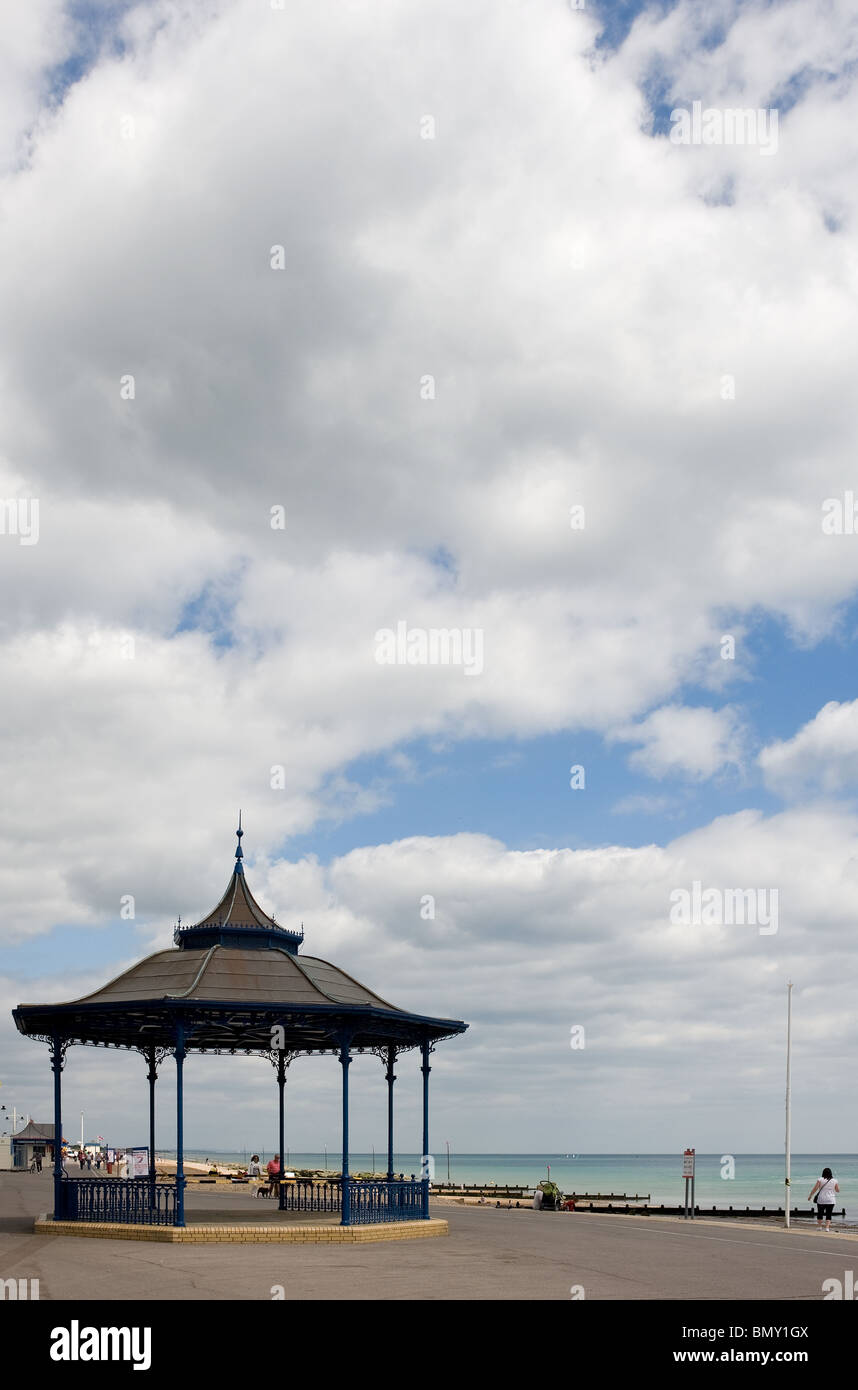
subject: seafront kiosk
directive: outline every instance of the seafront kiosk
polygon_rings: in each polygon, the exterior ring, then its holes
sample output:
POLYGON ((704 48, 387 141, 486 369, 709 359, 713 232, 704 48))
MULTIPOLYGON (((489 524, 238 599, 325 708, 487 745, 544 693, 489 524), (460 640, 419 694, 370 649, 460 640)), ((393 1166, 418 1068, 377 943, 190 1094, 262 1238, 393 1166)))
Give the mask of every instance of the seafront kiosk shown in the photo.
POLYGON ((429 1058, 438 1041, 465 1032, 465 1022, 408 1013, 393 1006, 328 961, 300 953, 304 935, 279 926, 255 901, 244 875, 240 817, 234 868, 226 890, 217 906, 195 925, 176 924, 173 948, 147 957, 89 996, 64 1004, 20 1004, 12 1013, 20 1033, 48 1044, 54 1078, 54 1133, 62 1133, 62 1073, 68 1048, 73 1045, 116 1047, 140 1052, 146 1063, 149 1088, 149 1174, 121 1181, 100 1177, 72 1178, 65 1173, 57 1147, 54 1164, 54 1222, 183 1228, 185 1224, 183 1149, 183 1066, 190 1052, 265 1056, 275 1068, 279 1097, 279 1152, 285 1154, 285 1072, 294 1058, 326 1053, 337 1058, 342 1070, 342 1176, 334 1181, 280 1184, 279 1211, 339 1212, 342 1228, 429 1221, 429 1058), (359 1181, 349 1175, 349 1070, 354 1054, 372 1053, 382 1061, 388 1101, 387 1177, 383 1180, 359 1181), (411 1050, 419 1054, 422 1089, 424 1171, 405 1180, 394 1177, 394 1086, 397 1057, 411 1050), (159 1066, 171 1053, 177 1069, 177 1171, 174 1179, 155 1178, 155 1090, 159 1066))
POLYGON ((31 1120, 25 1127, 11 1135, 11 1145, 14 1168, 28 1168, 38 1152, 45 1161, 53 1158, 54 1138, 54 1125, 38 1124, 31 1120))

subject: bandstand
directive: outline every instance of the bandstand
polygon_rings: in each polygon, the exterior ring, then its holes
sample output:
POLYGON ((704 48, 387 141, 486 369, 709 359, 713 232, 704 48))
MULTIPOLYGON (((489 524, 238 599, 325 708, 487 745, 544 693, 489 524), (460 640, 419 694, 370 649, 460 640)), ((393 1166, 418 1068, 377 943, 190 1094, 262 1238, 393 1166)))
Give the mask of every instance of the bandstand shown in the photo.
POLYGON ((213 911, 194 925, 176 925, 173 948, 147 957, 94 993, 75 1001, 59 1004, 21 1004, 12 1012, 19 1032, 49 1045, 54 1081, 54 1133, 62 1134, 62 1075, 68 1047, 75 1044, 137 1050, 146 1061, 149 1090, 149 1175, 126 1178, 72 1178, 64 1171, 59 1144, 54 1149, 54 1222, 185 1227, 185 1176, 183 1162, 184 1062, 189 1053, 254 1054, 268 1058, 275 1068, 279 1097, 279 1153, 285 1155, 285 1089, 287 1068, 295 1057, 322 1054, 337 1056, 342 1072, 342 1175, 335 1180, 280 1183, 280 1211, 339 1213, 341 1226, 429 1220, 429 1056, 439 1041, 466 1031, 464 1022, 409 1013, 393 1006, 328 961, 300 953, 304 935, 281 927, 255 901, 244 874, 240 818, 234 869, 225 893, 213 911), (352 1178, 349 1172, 349 1070, 354 1054, 373 1053, 381 1059, 387 1088, 388 1137, 386 1178, 372 1181, 352 1178), (411 1051, 419 1053, 422 1078, 422 1172, 404 1179, 394 1175, 394 1087, 397 1057, 411 1051), (155 1100, 158 1069, 170 1053, 176 1062, 176 1178, 155 1177, 155 1100))

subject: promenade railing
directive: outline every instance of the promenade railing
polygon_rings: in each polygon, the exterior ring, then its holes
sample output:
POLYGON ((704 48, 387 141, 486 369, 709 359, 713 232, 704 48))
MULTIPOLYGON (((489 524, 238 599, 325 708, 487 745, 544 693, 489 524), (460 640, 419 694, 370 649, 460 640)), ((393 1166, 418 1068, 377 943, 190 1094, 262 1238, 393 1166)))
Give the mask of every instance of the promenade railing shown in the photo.
POLYGON ((89 1222, 113 1222, 125 1224, 158 1225, 174 1225, 176 1220, 176 1181, 153 1181, 148 1177, 124 1179, 83 1179, 63 1178, 60 1190, 61 1219, 89 1222))
POLYGON ((279 1209, 289 1211, 336 1212, 341 1210, 342 1202, 341 1183, 332 1181, 316 1181, 307 1179, 290 1182, 284 1181, 280 1183, 279 1209))
POLYGON ((402 1180, 367 1181, 355 1180, 351 1183, 350 1202, 351 1225, 417 1220, 428 1217, 428 1179, 417 1181, 413 1176, 410 1181, 402 1180))
MULTIPOLYGON (((418 1181, 413 1177, 409 1180, 385 1180, 349 1179, 349 1224, 356 1225, 424 1219, 428 1218, 429 1180, 425 1179, 418 1181)), ((279 1210, 309 1212, 336 1212, 342 1210, 342 1188, 340 1180, 330 1181, 297 1180, 280 1183, 279 1210)))

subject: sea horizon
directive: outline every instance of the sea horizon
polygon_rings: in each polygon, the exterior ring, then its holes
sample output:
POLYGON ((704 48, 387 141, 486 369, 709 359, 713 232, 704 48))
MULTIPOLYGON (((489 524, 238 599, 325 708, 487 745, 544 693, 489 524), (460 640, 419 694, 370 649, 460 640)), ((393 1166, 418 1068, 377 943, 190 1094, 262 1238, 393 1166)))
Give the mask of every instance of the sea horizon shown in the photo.
MULTIPOLYGON (((530 1188, 549 1175, 565 1193, 649 1197, 649 1205, 680 1205, 683 1201, 682 1154, 640 1151, 567 1154, 563 1152, 452 1152, 442 1151, 433 1151, 435 1184, 449 1182, 460 1184, 522 1185, 530 1188)), ((696 1153, 695 1202, 699 1207, 784 1207, 784 1153, 696 1153)), ((807 1196, 824 1166, 830 1166, 841 1187, 835 1209, 846 1208, 847 1219, 858 1219, 858 1153, 796 1152, 791 1155, 791 1206, 808 1206, 807 1196)), ((276 1150, 257 1147, 238 1150, 185 1149, 184 1159, 194 1162, 246 1163, 254 1152, 264 1164, 276 1150)), ((286 1149, 287 1168, 325 1169, 325 1153, 286 1149)), ((395 1152, 394 1172, 419 1176, 421 1157, 417 1152, 395 1152)), ((372 1151, 352 1150, 348 1156, 351 1171, 373 1171, 372 1151)), ((332 1173, 340 1171, 340 1150, 327 1149, 327 1167, 332 1173)), ((386 1171, 386 1148, 375 1148, 375 1172, 386 1171)), ((158 1156, 174 1159, 176 1150, 156 1149, 158 1156)))

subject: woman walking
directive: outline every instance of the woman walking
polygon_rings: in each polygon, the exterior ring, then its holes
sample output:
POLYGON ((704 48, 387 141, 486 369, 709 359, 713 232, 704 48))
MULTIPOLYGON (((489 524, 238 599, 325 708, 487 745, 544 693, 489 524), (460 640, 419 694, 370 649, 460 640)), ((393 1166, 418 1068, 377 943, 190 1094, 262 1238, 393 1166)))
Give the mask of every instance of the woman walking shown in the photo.
POLYGON ((835 1194, 839 1193, 839 1185, 833 1177, 831 1169, 827 1167, 822 1170, 822 1176, 818 1179, 809 1195, 808 1200, 814 1200, 814 1193, 817 1206, 817 1229, 822 1230, 824 1221, 826 1233, 831 1234, 831 1220, 835 1199, 835 1194))

